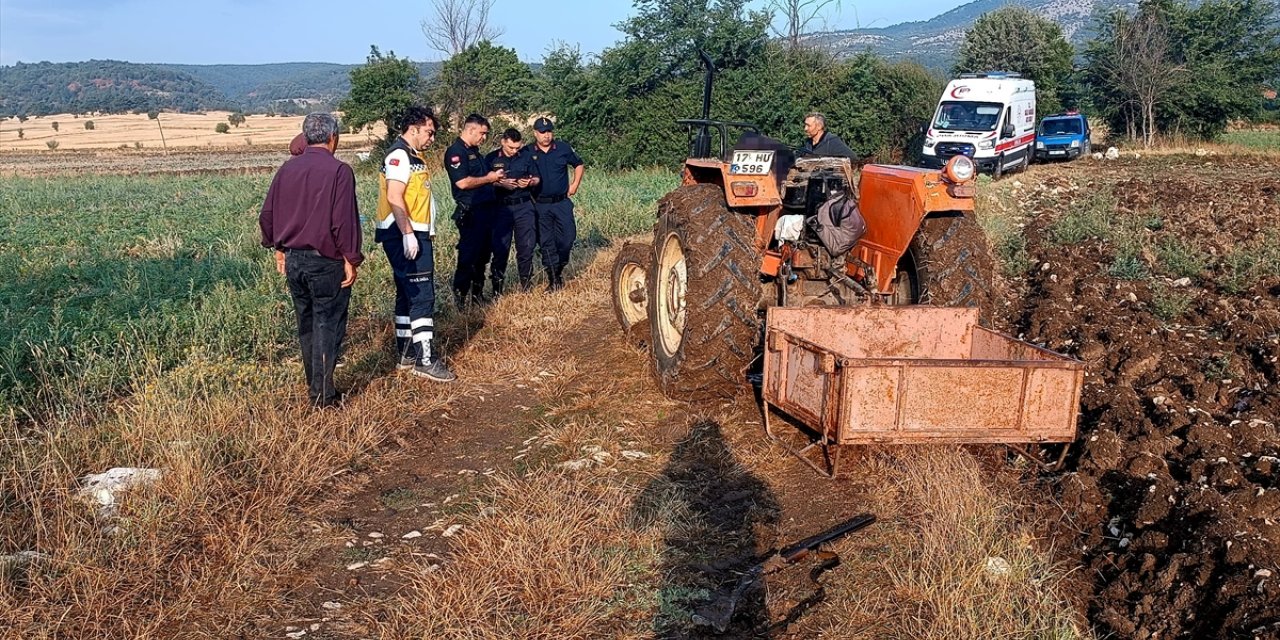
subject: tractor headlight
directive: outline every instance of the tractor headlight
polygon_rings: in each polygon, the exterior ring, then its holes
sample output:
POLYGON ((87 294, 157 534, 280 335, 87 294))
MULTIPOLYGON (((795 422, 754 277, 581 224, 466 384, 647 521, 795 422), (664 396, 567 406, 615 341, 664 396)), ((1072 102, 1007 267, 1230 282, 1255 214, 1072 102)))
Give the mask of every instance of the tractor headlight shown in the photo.
POLYGON ((958 183, 966 182, 974 178, 975 170, 975 166, 972 160, 966 156, 958 155, 951 158, 944 167, 943 175, 949 182, 958 183))
POLYGON ((1079 140, 1072 140, 1070 144, 1071 149, 1072 148, 1079 148, 1081 144, 1079 140))
POLYGON ((1044 150, 1045 148, 1045 144, 1041 141, 1037 140, 1035 144, 1035 148, 1038 150, 1044 150))
POLYGON ((924 148, 932 148, 936 142, 934 138, 926 136, 924 140, 924 148))
POLYGON ((977 145, 977 149, 984 150, 993 149, 995 145, 995 139, 980 141, 977 145))

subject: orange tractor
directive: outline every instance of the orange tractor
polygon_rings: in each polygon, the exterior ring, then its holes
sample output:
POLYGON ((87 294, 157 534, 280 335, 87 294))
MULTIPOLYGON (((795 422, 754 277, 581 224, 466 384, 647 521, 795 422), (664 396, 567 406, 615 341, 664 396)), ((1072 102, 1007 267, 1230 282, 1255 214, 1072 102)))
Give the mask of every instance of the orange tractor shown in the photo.
POLYGON ((666 395, 687 400, 734 394, 744 390, 749 369, 762 353, 766 310, 771 307, 843 306, 864 303, 977 307, 988 314, 992 293, 992 261, 986 241, 974 218, 975 167, 968 157, 956 156, 940 171, 898 166, 866 165, 856 169, 847 158, 797 157, 786 146, 759 134, 752 124, 709 120, 713 68, 704 55, 707 70, 702 119, 678 121, 691 128, 691 156, 684 164, 681 186, 660 199, 652 244, 628 244, 620 251, 613 268, 612 295, 616 316, 633 340, 651 347, 658 379, 666 395), (730 147, 731 130, 742 133, 730 147))

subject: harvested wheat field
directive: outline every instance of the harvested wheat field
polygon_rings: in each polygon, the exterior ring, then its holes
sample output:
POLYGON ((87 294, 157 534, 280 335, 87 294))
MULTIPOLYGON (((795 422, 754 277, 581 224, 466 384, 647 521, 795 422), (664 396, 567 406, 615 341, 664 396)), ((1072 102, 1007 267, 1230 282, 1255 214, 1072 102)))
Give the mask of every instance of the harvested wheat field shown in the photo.
MULTIPOLYGON (((0 151, 93 150, 154 150, 167 149, 176 150, 196 148, 287 147, 288 142, 301 131, 302 116, 247 115, 244 122, 237 126, 229 124, 230 111, 212 111, 205 113, 160 113, 156 119, 150 119, 147 114, 86 115, 62 114, 32 117, 22 123, 15 117, 0 120, 0 151), (228 133, 219 133, 216 129, 219 124, 228 124, 228 133)), ((381 131, 376 130, 347 136, 349 143, 372 144, 381 131)))
MULTIPOLYGON (((16 276, 0 290, 0 399, 11 406, 0 442, 0 552, 11 554, 0 587, 0 627, 11 637, 459 638, 939 638, 1280 638, 1280 436, 1279 432, 1280 264, 1276 243, 1280 168, 1274 158, 1169 156, 1045 166, 980 186, 979 215, 1002 273, 995 322, 1002 331, 1081 359, 1087 367, 1079 436, 1063 467, 1048 471, 1000 446, 865 447, 846 459, 840 478, 825 480, 767 439, 751 388, 730 401, 685 404, 661 395, 646 355, 617 328, 607 293, 613 256, 626 239, 646 239, 656 202, 677 180, 657 170, 590 177, 578 199, 579 237, 567 290, 510 294, 483 309, 459 310, 444 301, 436 324, 460 382, 441 387, 394 372, 388 267, 374 247, 356 285, 348 347, 338 379, 352 394, 337 411, 307 412, 283 285, 256 244, 255 211, 271 174, 190 173, 177 163, 165 175, 89 176, 66 187, 38 173, 0 178, 0 264, 16 276), (878 521, 741 594, 722 631, 713 625, 741 577, 769 552, 865 512, 878 521), (126 466, 158 469, 159 479, 122 495, 107 514, 76 497, 83 475, 126 466), (90 203, 95 216, 61 217, 74 203, 90 203), (204 224, 186 224, 193 206, 204 224)), ((441 274, 452 273, 454 232, 446 225, 435 249, 441 274)), ((373 203, 374 178, 363 174, 361 207, 373 203)))

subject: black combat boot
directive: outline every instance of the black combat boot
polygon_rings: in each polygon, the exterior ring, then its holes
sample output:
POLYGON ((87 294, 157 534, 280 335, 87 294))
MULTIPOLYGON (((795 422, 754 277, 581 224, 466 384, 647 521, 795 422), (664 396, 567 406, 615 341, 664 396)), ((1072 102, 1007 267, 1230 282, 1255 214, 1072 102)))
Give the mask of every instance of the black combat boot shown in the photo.
POLYGON ((492 299, 496 299, 502 296, 504 292, 504 281, 495 279, 491 281, 492 293, 492 299))
POLYGON ((556 269, 549 268, 546 270, 548 285, 545 292, 550 293, 560 290, 558 285, 557 287, 557 280, 556 269))
POLYGON ((565 266, 563 264, 556 267, 554 274, 554 290, 560 290, 564 288, 565 284, 563 278, 563 273, 565 266))

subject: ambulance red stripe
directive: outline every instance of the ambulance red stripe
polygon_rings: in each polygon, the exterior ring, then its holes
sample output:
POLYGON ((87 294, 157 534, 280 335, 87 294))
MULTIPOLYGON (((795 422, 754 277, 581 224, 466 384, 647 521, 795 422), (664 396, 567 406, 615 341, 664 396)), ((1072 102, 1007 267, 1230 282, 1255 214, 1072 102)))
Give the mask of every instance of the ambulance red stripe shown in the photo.
POLYGON ((1033 132, 1025 135, 1019 138, 1002 143, 996 146, 995 151, 998 152, 1002 152, 1012 148, 1033 142, 1035 138, 1035 133, 1033 132))

